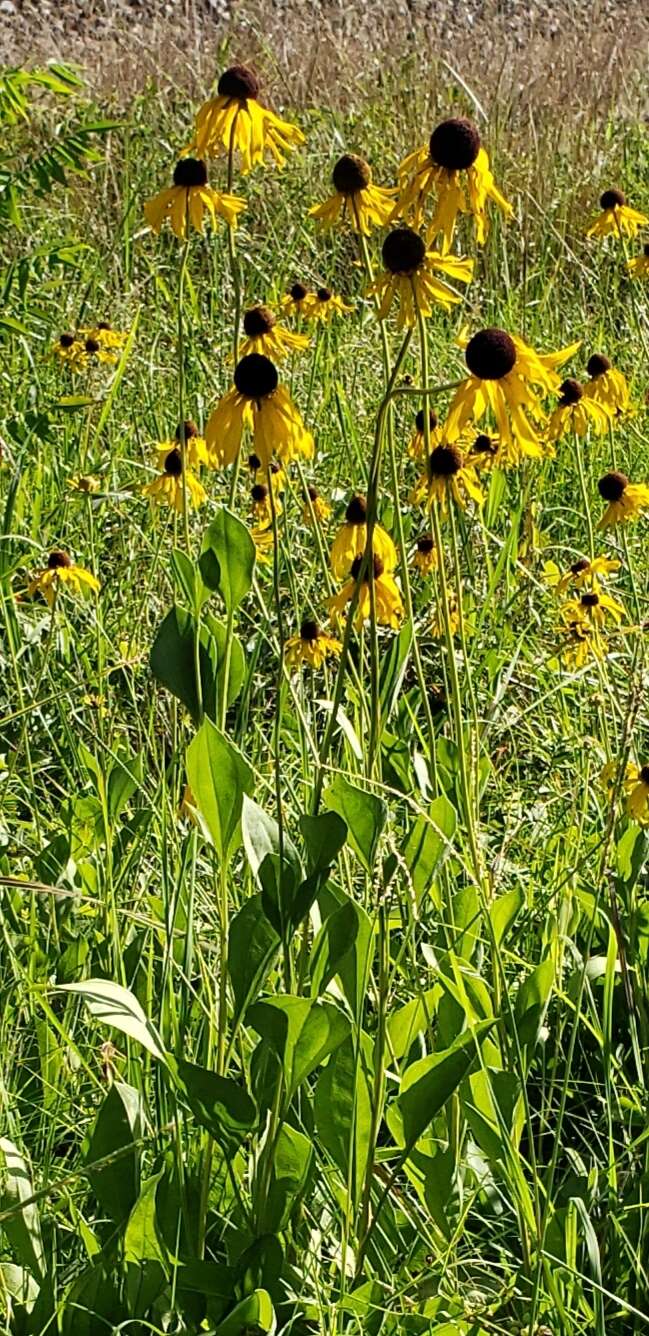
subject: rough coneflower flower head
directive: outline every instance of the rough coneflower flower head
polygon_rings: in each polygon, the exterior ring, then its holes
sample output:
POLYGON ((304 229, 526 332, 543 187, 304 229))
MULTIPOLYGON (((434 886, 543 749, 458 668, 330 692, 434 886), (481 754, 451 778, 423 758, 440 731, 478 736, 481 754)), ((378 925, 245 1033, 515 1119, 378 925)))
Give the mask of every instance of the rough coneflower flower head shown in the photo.
POLYGON ((649 485, 631 483, 627 475, 619 471, 611 471, 598 480, 598 491, 603 500, 607 502, 607 508, 599 523, 598 528, 608 528, 636 518, 649 508, 649 485))
POLYGON ((239 393, 248 400, 257 402, 274 392, 277 388, 279 381, 277 369, 268 357, 262 354, 252 353, 240 359, 235 368, 234 377, 234 384, 239 393))
POLYGON ((379 296, 378 319, 386 319, 395 300, 399 303, 398 327, 414 326, 419 316, 430 317, 435 303, 447 309, 461 300, 459 294, 444 280, 448 278, 466 283, 471 280, 474 262, 427 249, 424 239, 410 227, 400 226, 389 233, 382 246, 384 273, 369 287, 368 294, 379 296))
POLYGON ((600 197, 601 212, 593 221, 587 230, 586 235, 601 238, 611 235, 633 237, 637 234, 639 227, 648 225, 649 220, 647 216, 627 205, 625 194, 618 188, 607 188, 600 197))
POLYGON ((233 98, 243 100, 250 98, 258 99, 260 91, 260 84, 256 73, 249 67, 240 64, 231 66, 222 73, 218 80, 217 89, 218 94, 227 98, 233 98))
POLYGON ((260 86, 256 73, 249 67, 237 64, 230 67, 221 74, 217 87, 217 95, 202 106, 196 118, 195 147, 199 154, 209 156, 224 152, 238 152, 242 171, 245 175, 256 165, 263 163, 265 150, 269 151, 278 167, 284 166, 286 152, 304 142, 304 136, 297 127, 281 119, 259 102, 260 86))
POLYGON ((410 275, 420 268, 426 258, 426 246, 419 234, 412 229, 404 226, 397 228, 390 232, 383 242, 382 255, 385 266, 393 275, 410 275))
POLYGON ((547 431, 547 439, 552 442, 557 440, 569 431, 580 437, 585 436, 591 428, 597 434, 601 434, 607 429, 610 419, 608 411, 593 397, 586 396, 584 386, 576 378, 566 378, 559 387, 559 401, 551 416, 547 431))
POLYGON ((474 164, 478 156, 481 146, 480 134, 474 123, 467 118, 459 117, 443 120, 430 135, 429 149, 432 162, 449 171, 457 171, 466 170, 474 164))
POLYGON ((206 426, 206 440, 212 464, 225 467, 234 461, 239 450, 244 427, 251 428, 253 450, 264 468, 268 469, 274 453, 284 462, 299 456, 310 458, 313 453, 313 438, 306 428, 286 388, 280 384, 276 366, 265 354, 253 352, 243 356, 234 368, 233 387, 219 400, 206 426))
POLYGON ((235 227, 240 212, 246 207, 245 202, 234 195, 217 191, 208 185, 207 165, 202 158, 186 157, 178 161, 174 169, 172 186, 161 191, 145 203, 144 211, 147 222, 155 233, 159 233, 167 218, 174 233, 180 239, 184 239, 188 224, 202 233, 205 215, 215 225, 217 216, 221 216, 230 227, 235 227))
POLYGON ((470 339, 465 351, 465 360, 471 374, 481 380, 500 380, 512 371, 516 362, 517 351, 513 338, 505 331, 497 327, 489 327, 478 332, 470 339))
POLYGON ((321 628, 315 619, 307 618, 301 622, 299 635, 292 637, 286 642, 285 649, 287 664, 295 670, 305 664, 312 668, 320 668, 327 658, 340 655, 342 647, 341 642, 330 635, 321 628))
POLYGON ((332 178, 335 194, 322 203, 312 207, 309 212, 322 227, 329 228, 342 221, 347 221, 354 231, 366 236, 370 234, 372 227, 385 226, 392 212, 394 191, 381 188, 373 184, 370 166, 362 157, 354 154, 344 154, 336 163, 333 169, 332 178))
POLYGON ((54 607, 58 590, 64 588, 74 595, 83 596, 98 592, 100 587, 99 582, 93 574, 80 566, 76 565, 68 553, 59 549, 49 552, 46 566, 29 581, 26 592, 28 597, 32 597, 37 593, 41 593, 52 611, 54 607))
POLYGON ((371 170, 368 163, 360 156, 352 154, 344 154, 335 164, 332 175, 335 190, 344 195, 352 195, 366 188, 371 183, 371 170))
POLYGON ((630 397, 628 384, 623 373, 613 367, 608 357, 601 353, 595 353, 588 359, 587 368, 590 379, 584 390, 585 394, 599 404, 614 418, 618 418, 630 411, 630 397))
POLYGON ((243 326, 246 337, 240 351, 242 356, 254 353, 264 354, 274 361, 282 362, 289 354, 303 350, 308 344, 308 336, 292 332, 277 323, 276 317, 267 305, 259 305, 249 309, 244 313, 243 326))
MULTIPOLYGON (((350 571, 356 558, 364 553, 367 540, 367 506, 366 497, 356 493, 350 500, 345 510, 345 520, 333 542, 330 555, 332 571, 338 580, 344 578, 350 571)), ((373 550, 382 561, 386 569, 391 570, 395 569, 397 558, 394 543, 389 535, 379 524, 375 524, 372 538, 373 550)))
POLYGON ((513 210, 495 185, 487 154, 481 143, 479 131, 472 121, 464 117, 452 117, 444 120, 434 129, 427 144, 408 156, 399 168, 400 194, 394 212, 419 226, 423 222, 426 200, 432 194, 435 200, 434 214, 427 233, 427 240, 430 244, 441 234, 443 251, 449 251, 452 242, 458 216, 469 213, 474 219, 478 244, 483 244, 487 230, 487 200, 491 198, 508 218, 513 210))
POLYGON ((439 503, 443 513, 446 509, 450 498, 463 508, 468 498, 480 503, 482 499, 482 494, 473 464, 465 458, 457 445, 445 442, 435 446, 428 456, 425 472, 413 489, 410 499, 413 504, 422 504, 429 508, 434 503, 439 503))

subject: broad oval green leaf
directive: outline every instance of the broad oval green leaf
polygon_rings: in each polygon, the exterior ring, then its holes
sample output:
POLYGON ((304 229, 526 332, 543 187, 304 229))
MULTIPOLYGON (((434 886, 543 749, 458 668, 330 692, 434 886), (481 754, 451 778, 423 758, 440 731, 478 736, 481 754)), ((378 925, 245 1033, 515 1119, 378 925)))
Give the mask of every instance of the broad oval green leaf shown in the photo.
POLYGON ((212 554, 218 564, 218 588, 229 612, 235 611, 251 587, 255 562, 255 545, 247 526, 227 509, 223 508, 212 521, 205 532, 202 545, 201 570, 206 583, 213 587, 213 575, 210 579, 208 560, 204 560, 205 554, 212 554))
POLYGON ((90 979, 82 982, 60 985, 55 991, 80 995, 92 1016, 103 1024, 113 1027, 136 1041, 157 1059, 166 1063, 167 1054, 155 1027, 145 1014, 136 997, 121 985, 107 979, 90 979))
POLYGON ((253 792, 253 772, 240 750, 206 717, 189 747, 187 753, 187 774, 192 793, 221 859, 227 861, 233 853, 239 838, 241 817, 244 795, 253 792))

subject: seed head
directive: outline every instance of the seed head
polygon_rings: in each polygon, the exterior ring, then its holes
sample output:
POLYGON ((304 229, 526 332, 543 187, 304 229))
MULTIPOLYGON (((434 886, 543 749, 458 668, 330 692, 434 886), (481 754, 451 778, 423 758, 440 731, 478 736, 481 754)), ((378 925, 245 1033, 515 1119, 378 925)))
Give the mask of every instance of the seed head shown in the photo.
POLYGON ((606 474, 598 481, 598 490, 602 498, 606 501, 611 503, 620 501, 629 483, 629 478, 623 473, 619 471, 614 471, 606 474))
MULTIPOLYGON (((384 563, 378 555, 374 554, 372 559, 374 578, 377 579, 384 573, 384 563)), ((351 575, 354 580, 358 579, 359 574, 363 560, 363 554, 359 554, 353 561, 351 569, 351 575)))
POLYGON ((246 399, 257 401, 271 394, 278 388, 278 373, 272 361, 262 354, 251 353, 243 357, 238 363, 235 369, 234 378, 235 387, 246 399))
POLYGON ((407 275, 412 273, 420 267, 424 260, 426 252, 425 243, 418 233, 407 227, 399 227, 388 234, 383 244, 382 251, 383 260, 386 268, 395 275, 407 275))
POLYGON ((513 369, 516 361, 516 349, 512 337, 505 331, 495 326, 478 331, 470 340, 465 351, 465 359, 470 372, 481 380, 500 380, 513 369))
POLYGON ((354 525, 360 525, 365 524, 367 513, 367 505, 365 497, 359 494, 355 494, 351 499, 346 509, 345 515, 347 523, 354 525))
POLYGON ((481 144, 480 136, 477 128, 468 118, 450 118, 441 122, 432 133, 429 144, 430 156, 435 164, 448 170, 461 170, 469 168, 476 160, 481 144))
POLYGON ((417 549, 419 553, 427 555, 433 551, 434 545, 434 540, 431 533, 427 533, 420 536, 417 541, 417 549))
POLYGON ((639 772, 639 779, 644 785, 649 786, 649 765, 643 765, 639 772))
POLYGON ((302 301, 308 294, 308 288, 302 283, 298 281, 293 284, 289 290, 290 297, 296 302, 302 301))
POLYGON ((456 445, 438 445, 431 453, 429 457, 429 474, 431 478, 447 478, 456 475, 461 469, 463 465, 463 456, 456 445))
POLYGON ((600 353, 595 353, 589 359, 587 365, 587 372, 592 378, 596 378, 604 374, 611 369, 611 362, 606 356, 600 353))
POLYGON ((574 575, 580 574, 589 568, 590 562, 587 558, 583 557, 572 564, 570 568, 571 573, 574 575))
POLYGON ((182 456, 179 449, 175 448, 167 454, 164 463, 164 472, 169 476, 176 477, 180 477, 182 473, 182 456))
POLYGON ((59 341, 61 348, 68 348, 72 346, 75 342, 75 338, 73 334, 67 332, 60 335, 59 341))
POLYGON ((317 289, 316 294, 317 297, 320 302, 325 303, 331 300, 332 295, 332 291, 325 287, 321 287, 317 289))
POLYGON ((72 566, 72 560, 68 553, 60 550, 55 550, 49 553, 47 564, 48 569, 68 568, 72 566))
MULTIPOLYGON (((419 410, 416 415, 415 422, 416 431, 422 435, 424 431, 425 419, 423 410, 419 410)), ((429 412, 429 419, 430 429, 434 430, 438 423, 437 415, 431 410, 429 412)))
POLYGON ((600 205, 603 210, 608 210, 625 204, 625 196, 623 192, 616 188, 612 188, 603 192, 600 198, 600 205))
POLYGON ((260 88, 258 79, 254 71, 244 65, 235 65, 226 69, 220 77, 217 88, 218 94, 222 96, 244 100, 248 98, 258 99, 260 88))
MULTIPOLYGON (((185 419, 183 423, 185 441, 189 440, 198 436, 199 433, 198 428, 194 421, 185 419)), ((176 441, 180 442, 181 438, 181 427, 179 423, 176 429, 175 434, 176 441)))
POLYGON ((367 187, 371 181, 371 169, 365 160, 359 156, 345 154, 337 162, 333 170, 333 184, 337 192, 344 195, 351 195, 367 187))
POLYGON ((319 633, 319 627, 317 622, 312 619, 307 619, 302 622, 300 630, 300 636, 302 640, 311 643, 317 640, 319 633))
POLYGON ((188 157, 178 161, 174 169, 173 178, 174 186, 188 189, 194 187, 206 186, 208 178, 205 160, 188 157))
POLYGON ((581 595, 581 605, 586 608, 592 608, 598 606, 600 601, 599 594, 593 591, 588 591, 581 595))
POLYGON ((245 312, 243 320, 244 331, 248 337, 256 337, 264 335, 270 332, 276 323, 275 318, 271 310, 266 305, 260 305, 249 309, 245 312))
POLYGON ((579 402, 582 397, 584 392, 581 383, 577 380, 573 378, 568 378, 562 382, 559 388, 560 397, 559 402, 560 407, 566 407, 574 405, 579 402))
POLYGON ((474 454, 488 454, 495 455, 497 452, 497 447, 493 440, 485 433, 481 433, 476 436, 472 448, 474 454))
POLYGON ((93 355, 99 351, 100 345, 96 339, 90 337, 85 340, 84 347, 86 352, 93 355))
POLYGON ((252 500, 256 503, 262 503, 268 498, 268 487, 262 483, 257 483, 252 486, 251 492, 252 500))

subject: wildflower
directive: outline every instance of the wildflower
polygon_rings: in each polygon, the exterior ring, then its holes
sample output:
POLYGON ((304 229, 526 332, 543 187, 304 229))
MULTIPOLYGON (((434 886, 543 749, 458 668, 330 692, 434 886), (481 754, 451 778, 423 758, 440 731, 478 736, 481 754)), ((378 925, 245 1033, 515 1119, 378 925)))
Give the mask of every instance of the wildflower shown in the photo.
POLYGON ((114 330, 107 321, 101 321, 95 326, 80 329, 79 334, 84 338, 91 338, 105 347, 110 348, 122 348, 128 339, 128 333, 114 330))
POLYGON ((263 163, 265 150, 269 151, 278 167, 284 166, 286 152, 304 143, 304 136, 297 126, 283 120, 259 102, 259 81, 254 71, 242 65, 235 65, 224 71, 218 82, 216 98, 209 99, 200 109, 196 118, 195 148, 200 155, 213 156, 220 152, 234 150, 240 155, 242 173, 246 174, 255 166, 263 163))
POLYGON ((601 213, 595 218, 587 230, 586 235, 601 239, 611 235, 633 238, 637 233, 639 227, 649 224, 649 217, 627 205, 624 193, 615 188, 604 191, 600 198, 601 213))
POLYGON ((348 221, 355 232, 368 236, 373 227, 384 227, 388 222, 392 213, 395 190, 381 188, 372 184, 371 170, 367 162, 359 156, 345 154, 338 160, 333 170, 333 182, 335 193, 323 203, 312 207, 308 212, 325 228, 329 228, 342 221, 348 221))
POLYGON ((507 464, 509 460, 505 453, 500 451, 500 444, 497 437, 483 433, 477 433, 471 442, 466 461, 477 470, 487 470, 499 463, 507 464))
POLYGON ((243 320, 244 331, 247 336, 240 349, 240 355, 245 356, 251 353, 262 353, 276 362, 284 361, 291 354, 302 351, 308 346, 308 336, 293 332, 278 324, 272 312, 267 306, 259 305, 245 312, 243 320))
POLYGON ((562 615, 570 624, 579 619, 598 628, 604 628, 608 615, 616 624, 621 621, 624 611, 623 607, 609 595, 599 590, 590 589, 583 591, 579 599, 571 599, 563 606, 562 615))
MULTIPOLYGON (((208 463, 208 454, 205 440, 201 435, 197 426, 192 420, 185 419, 183 423, 187 466, 191 469, 196 469, 208 463)), ((157 445, 158 461, 158 467, 163 471, 167 455, 175 450, 181 450, 181 425, 179 424, 172 439, 160 441, 157 445)))
POLYGON ((145 203, 144 212, 147 221, 155 233, 159 233, 165 220, 168 219, 176 238, 184 239, 188 222, 201 233, 206 212, 215 226, 217 216, 222 217, 230 227, 235 227, 240 212, 246 207, 245 202, 234 195, 216 191, 208 185, 207 168, 204 160, 188 157, 178 161, 174 170, 172 187, 163 190, 145 203))
POLYGON ((470 422, 479 422, 489 408, 496 421, 502 448, 508 454, 510 463, 518 454, 536 458, 544 455, 537 433, 529 418, 543 421, 542 407, 533 386, 538 384, 546 393, 558 389, 560 383, 555 367, 571 355, 572 349, 565 349, 556 354, 540 355, 518 338, 499 328, 491 327, 477 332, 469 341, 464 352, 469 374, 456 390, 444 429, 444 438, 451 442, 456 441, 470 422))
POLYGON ((302 520, 305 525, 310 526, 313 522, 313 516, 318 523, 322 524, 328 519, 331 514, 331 507, 327 501, 323 498, 315 486, 311 485, 307 486, 308 499, 303 508, 302 520))
POLYGON ((581 616, 577 616, 567 621, 562 629, 564 637, 561 654, 566 666, 572 669, 577 669, 585 666, 591 657, 602 660, 606 653, 606 645, 597 628, 593 623, 581 616))
POLYGON ((319 287, 313 295, 310 307, 306 314, 308 319, 322 323, 330 323, 332 317, 352 312, 354 308, 346 304, 340 296, 335 294, 329 289, 325 287, 319 287))
POLYGON ((88 362, 97 361, 106 364, 115 365, 118 360, 117 354, 112 347, 106 345, 93 336, 89 335, 85 339, 82 345, 77 369, 87 366, 88 362))
POLYGON ((59 358, 62 363, 70 365, 74 371, 83 363, 83 342, 70 332, 63 332, 53 345, 51 350, 53 355, 59 358))
MULTIPOLYGON (((414 459, 420 459, 424 457, 426 449, 424 410, 418 410, 415 419, 415 429, 408 445, 408 455, 414 459)), ((429 440, 431 444, 439 444, 441 439, 441 433, 438 427, 438 419, 435 413, 430 409, 429 414, 429 440)))
POLYGON ((315 301, 315 296, 302 282, 296 281, 287 292, 281 302, 283 313, 291 313, 306 317, 310 317, 315 301))
POLYGON ((299 635, 289 638, 285 645, 286 662, 291 669, 298 670, 304 664, 318 670, 327 658, 340 655, 343 646, 340 641, 323 630, 316 621, 308 619, 302 622, 299 635))
POLYGON ((599 591, 600 585, 600 578, 604 578, 620 569, 621 561, 601 556, 590 559, 583 557, 577 559, 565 573, 561 573, 556 563, 549 561, 543 564, 543 579, 560 594, 564 593, 573 585, 577 590, 586 587, 599 591))
POLYGON ((395 299, 399 300, 398 328, 416 325, 418 312, 425 317, 431 316, 435 302, 447 309, 462 298, 441 278, 437 276, 438 272, 454 280, 467 283, 472 279, 473 261, 428 250, 422 238, 410 228, 400 227, 390 232, 383 243, 382 254, 385 270, 367 292, 379 296, 378 318, 382 320, 386 318, 395 299))
POLYGON ((628 384, 623 373, 612 367, 610 360, 602 354, 594 353, 587 362, 587 372, 591 378, 584 388, 584 396, 601 405, 610 416, 615 417, 623 415, 629 410, 630 400, 628 384))
POLYGON ((199 480, 189 468, 185 468, 183 477, 182 455, 179 448, 175 446, 166 455, 162 462, 162 472, 154 479, 142 488, 142 494, 150 496, 155 503, 172 507, 179 513, 183 514, 185 486, 188 504, 196 509, 206 501, 207 495, 199 480))
POLYGON ((276 515, 282 512, 283 506, 280 498, 273 487, 273 496, 271 501, 270 488, 266 483, 256 482, 251 489, 251 499, 254 519, 258 525, 268 526, 272 524, 273 516, 273 501, 276 515))
POLYGON ((257 526, 249 530, 255 546, 256 561, 260 564, 269 564, 272 558, 270 549, 274 548, 274 537, 272 528, 267 528, 263 529, 257 526))
POLYGON ((421 575, 427 575, 437 568, 437 554, 434 539, 431 533, 424 533, 417 539, 416 548, 413 559, 413 563, 421 575))
MULTIPOLYGON (((404 612, 401 596, 393 576, 386 570, 380 556, 375 553, 372 558, 373 564, 372 570, 375 606, 377 624, 398 629, 404 612)), ((339 593, 329 598, 326 602, 335 620, 342 614, 346 605, 352 600, 358 583, 363 562, 363 555, 359 554, 353 561, 350 574, 351 578, 344 584, 339 593)), ((370 572, 368 567, 361 584, 355 619, 355 625, 359 630, 371 614, 370 572)))
POLYGON ((645 484, 633 484, 623 472, 613 471, 604 475, 598 482, 598 490, 602 498, 608 503, 607 508, 597 526, 601 529, 610 528, 638 517, 643 511, 649 509, 649 486, 645 484))
POLYGON ((100 486, 100 479, 93 475, 79 475, 72 478, 69 482, 70 490, 84 494, 91 494, 97 492, 100 486))
POLYGON ((219 401, 212 413, 206 426, 206 440, 212 464, 225 467, 233 462, 239 450, 244 426, 252 430, 254 449, 264 468, 268 467, 274 451, 283 462, 299 456, 311 459, 314 449, 313 437, 307 430, 286 388, 279 384, 277 371, 272 361, 263 354, 250 353, 238 362, 234 372, 234 385, 219 401))
MULTIPOLYGON (((450 594, 447 600, 448 610, 448 628, 451 636, 455 636, 458 632, 460 628, 460 616, 458 602, 454 594, 450 594)), ((445 626, 441 604, 438 604, 435 614, 434 614, 429 627, 429 631, 432 637, 436 639, 442 639, 445 635, 445 626)))
POLYGON ((649 243, 645 243, 643 249, 643 253, 628 260, 627 264, 627 268, 631 278, 639 280, 649 280, 649 243))
POLYGON ((27 596, 31 597, 38 592, 42 594, 51 610, 53 608, 59 588, 64 587, 74 595, 82 597, 98 592, 100 588, 99 581, 90 571, 74 563, 68 553, 60 550, 54 550, 48 556, 47 567, 39 571, 27 586, 27 596))
POLYGON ((474 215, 477 244, 484 244, 488 225, 486 209, 487 200, 491 198, 507 218, 512 217, 513 209, 497 188, 490 168, 488 156, 482 145, 478 128, 468 118, 450 118, 441 122, 432 133, 428 146, 423 146, 405 158, 399 169, 400 191, 395 213, 411 219, 417 227, 422 221, 424 201, 432 191, 435 195, 435 212, 428 231, 428 240, 432 241, 441 233, 445 252, 450 248, 458 214, 467 213, 474 215))
POLYGON ((567 378, 559 387, 560 396, 559 401, 550 418, 547 431, 547 440, 555 442, 566 433, 571 432, 580 437, 585 436, 591 427, 598 435, 607 429, 610 419, 608 411, 592 397, 586 396, 583 385, 574 378, 567 378))
MULTIPOLYGON (((263 477, 266 478, 269 472, 272 480, 273 490, 274 495, 281 495, 286 489, 286 475, 280 462, 275 459, 271 459, 268 469, 263 469, 263 477)), ((258 455, 253 452, 248 457, 248 465, 256 481, 257 479, 256 475, 262 470, 262 463, 258 455)))
POLYGON ((474 466, 466 460, 457 444, 446 444, 436 445, 429 457, 426 472, 412 490, 409 500, 411 504, 426 505, 429 509, 434 502, 440 503, 442 511, 446 510, 449 496, 463 509, 468 498, 480 504, 483 498, 474 466))
MULTIPOLYGON (((348 574, 356 558, 364 553, 367 541, 367 504, 364 496, 354 495, 347 506, 345 514, 345 521, 335 538, 330 553, 330 560, 333 573, 337 579, 342 579, 348 574)), ((380 525, 376 524, 373 529, 372 542, 373 551, 381 560, 384 570, 391 571, 395 568, 397 559, 393 541, 387 533, 380 525)))
POLYGON ((643 824, 649 823, 649 764, 641 767, 632 767, 631 772, 625 779, 625 787, 627 791, 627 807, 630 814, 634 819, 643 824))

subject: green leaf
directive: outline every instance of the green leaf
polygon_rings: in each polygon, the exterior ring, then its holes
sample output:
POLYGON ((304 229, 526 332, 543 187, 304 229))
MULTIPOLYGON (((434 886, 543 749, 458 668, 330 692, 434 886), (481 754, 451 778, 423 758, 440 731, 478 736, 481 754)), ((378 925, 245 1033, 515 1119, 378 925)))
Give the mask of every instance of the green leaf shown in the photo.
MULTIPOLYGON (((200 708, 196 688, 195 643, 195 620, 188 610, 174 605, 165 617, 156 634, 149 656, 150 668, 155 678, 185 705, 195 722, 200 720, 200 708)), ((216 707, 217 648, 206 626, 202 626, 200 633, 199 658, 203 708, 207 717, 216 717, 216 707)))
POLYGON ((166 1062, 167 1055, 155 1027, 147 1018, 137 999, 129 990, 114 982, 103 979, 92 979, 81 982, 60 985, 55 991, 80 995, 91 1015, 104 1024, 115 1028, 137 1042, 157 1059, 166 1062))
POLYGON ((238 1303, 228 1316, 214 1328, 214 1336, 244 1336, 249 1332, 268 1333, 273 1336, 277 1324, 270 1295, 264 1290, 258 1289, 238 1303))
POLYGON ((360 1049, 357 1055, 351 1036, 338 1048, 319 1076, 315 1090, 314 1111, 317 1129, 322 1144, 341 1172, 346 1185, 350 1180, 350 1146, 352 1150, 351 1181, 351 1193, 354 1204, 358 1205, 365 1174, 369 1152, 374 1090, 371 1041, 367 1035, 362 1035, 360 1049))
POLYGON ((0 1210, 13 1212, 2 1222, 2 1228, 15 1255, 21 1264, 38 1280, 45 1276, 46 1265, 37 1204, 33 1202, 27 1204, 33 1195, 33 1186, 27 1162, 12 1141, 0 1136, 0 1210))
POLYGON ((227 705, 229 707, 239 695, 246 674, 246 663, 243 649, 237 636, 232 632, 228 633, 227 626, 209 613, 204 614, 204 625, 210 636, 216 651, 217 661, 216 694, 218 702, 222 701, 224 685, 224 678, 226 663, 226 648, 229 638, 230 646, 230 660, 228 680, 227 705))
POLYGON ((212 554, 218 565, 218 587, 229 613, 237 608, 251 587, 255 562, 255 546, 247 526, 227 509, 223 508, 210 524, 204 535, 200 563, 203 578, 210 589, 214 587, 214 570, 205 554, 212 554))
POLYGON ((116 1081, 111 1086, 97 1114, 86 1154, 89 1181, 102 1208, 117 1225, 125 1220, 137 1200, 139 1189, 139 1152, 135 1144, 144 1134, 144 1111, 140 1093, 129 1085, 116 1081), (130 1154, 123 1154, 113 1163, 94 1170, 90 1169, 93 1163, 131 1146, 130 1154))
POLYGON ((515 1009, 515 1022, 521 1045, 535 1047, 547 1008, 554 980, 554 963, 551 956, 547 956, 532 972, 520 987, 516 998, 515 1009))
POLYGON ((431 804, 426 816, 420 815, 412 826, 403 848, 403 855, 411 876, 416 900, 419 905, 425 893, 431 889, 438 872, 449 852, 449 845, 452 841, 457 825, 457 812, 446 796, 441 794, 431 804))
MULTIPOLYGON (((242 808, 242 835, 245 852, 254 876, 259 879, 261 867, 268 854, 279 855, 280 845, 278 824, 274 817, 270 816, 250 797, 244 794, 242 808)), ((295 880, 299 880, 303 874, 298 852, 288 835, 284 832, 282 846, 284 862, 293 869, 295 880)))
POLYGON ((143 1317, 164 1288, 169 1267, 169 1261, 157 1218, 156 1197, 158 1186, 163 1175, 162 1170, 146 1182, 128 1220, 124 1236, 124 1255, 127 1273, 127 1295, 131 1317, 143 1317))
POLYGON ((235 1005, 233 1023, 237 1024, 249 1006, 257 997, 269 973, 280 943, 279 936, 263 912, 261 894, 256 894, 246 901, 230 923, 228 939, 228 969, 234 995, 235 1005))
POLYGON ((489 912, 495 940, 498 945, 502 943, 511 926, 524 904, 526 895, 521 887, 514 887, 512 890, 497 898, 491 906, 489 912))
POLYGON ((253 772, 241 752, 209 719, 205 719, 187 751, 187 768, 188 780, 196 803, 206 824, 221 860, 228 861, 238 843, 244 795, 251 793, 253 786, 253 772))
POLYGON ((347 899, 342 905, 326 918, 315 939, 311 953, 310 969, 312 995, 317 996, 324 992, 332 979, 337 973, 343 959, 354 948, 360 927, 360 921, 356 906, 352 900, 347 899))
POLYGON ((198 565, 190 559, 182 549, 174 548, 171 554, 172 570, 175 582, 189 610, 195 613, 199 611, 209 594, 204 585, 198 565))
POLYGON ((406 1056, 419 1033, 430 1033, 441 993, 440 985, 435 986, 406 1003, 388 1016, 387 1029, 390 1053, 398 1060, 406 1056))
POLYGON ((406 1151, 411 1149, 462 1081, 478 1062, 478 1044, 495 1022, 487 1021, 467 1030, 447 1049, 421 1059, 410 1066, 403 1076, 397 1101, 402 1117, 406 1151))
POLYGON ((323 1001, 310 1001, 301 997, 283 996, 256 1003, 248 1012, 248 1022, 270 1045, 282 1062, 288 1102, 309 1074, 329 1056, 349 1034, 350 1024, 346 1017, 331 1003, 323 1001))
POLYGON ((267 1199, 261 1203, 259 1228, 266 1233, 275 1233, 285 1228, 291 1216, 297 1207, 304 1192, 313 1158, 313 1147, 309 1138, 285 1122, 279 1133, 273 1152, 271 1177, 267 1199))
POLYGON ((387 817, 387 806, 381 799, 351 784, 341 775, 337 775, 334 781, 325 792, 323 800, 326 806, 339 814, 347 825, 349 841, 367 872, 371 873, 374 864, 379 839, 387 817))
POLYGON ((345 843, 347 836, 347 824, 335 811, 321 813, 316 816, 302 815, 299 820, 300 829, 304 840, 308 856, 309 869, 311 873, 328 872, 345 843))
POLYGON ((196 1119, 202 1127, 206 1128, 228 1156, 232 1157, 243 1143, 257 1124, 257 1110, 254 1102, 244 1087, 233 1080, 182 1059, 170 1061, 172 1072, 196 1119))

